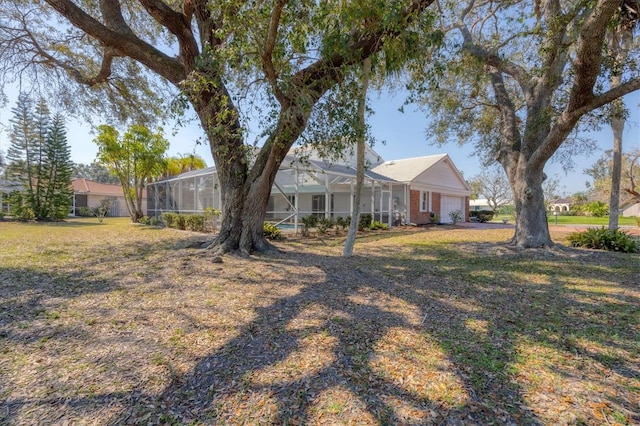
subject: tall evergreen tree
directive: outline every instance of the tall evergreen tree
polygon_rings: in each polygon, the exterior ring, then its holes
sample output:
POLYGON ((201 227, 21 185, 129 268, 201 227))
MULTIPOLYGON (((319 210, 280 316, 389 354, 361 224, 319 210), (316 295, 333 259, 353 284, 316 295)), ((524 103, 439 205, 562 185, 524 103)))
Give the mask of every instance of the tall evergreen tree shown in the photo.
POLYGON ((71 180, 73 169, 73 163, 71 160, 70 148, 67 142, 65 123, 64 119, 60 114, 56 114, 51 121, 46 137, 43 151, 44 155, 44 160, 42 164, 42 172, 41 176, 42 186, 45 190, 44 199, 47 211, 46 216, 53 219, 62 219, 68 215, 70 209, 73 192, 71 188, 71 180))
POLYGON ((18 97, 15 107, 11 109, 13 116, 10 120, 10 134, 9 132, 10 145, 7 151, 7 177, 12 180, 25 184, 25 188, 31 188, 33 169, 33 150, 30 145, 33 141, 33 102, 26 94, 21 93, 18 97))
POLYGON ((32 158, 33 158, 34 176, 32 184, 32 188, 29 195, 37 219, 42 219, 49 218, 49 207, 46 198, 46 174, 43 168, 47 160, 45 153, 50 122, 50 110, 44 98, 40 99, 35 107, 33 127, 32 158))
POLYGON ((66 133, 62 117, 58 115, 51 120, 48 104, 42 98, 35 107, 32 100, 25 94, 20 94, 16 106, 12 110, 10 138, 11 144, 7 152, 8 167, 8 178, 23 184, 23 190, 13 195, 11 202, 14 214, 24 219, 61 219, 67 215, 71 199, 71 176, 73 164, 70 159, 69 147, 66 141, 66 133))

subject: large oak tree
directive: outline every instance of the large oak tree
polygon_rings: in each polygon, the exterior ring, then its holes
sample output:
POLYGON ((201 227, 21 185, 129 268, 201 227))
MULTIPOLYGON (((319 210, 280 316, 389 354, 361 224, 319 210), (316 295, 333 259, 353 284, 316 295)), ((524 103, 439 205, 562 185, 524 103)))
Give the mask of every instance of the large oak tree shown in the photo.
POLYGON ((124 96, 135 101, 155 92, 139 65, 180 90, 186 103, 193 107, 208 138, 223 193, 223 221, 216 245, 221 252, 238 249, 248 252, 265 249, 269 246, 262 234, 262 223, 275 174, 288 151, 304 130, 314 107, 326 93, 341 82, 348 69, 402 38, 408 28, 427 16, 424 11, 434 0, 399 0, 384 2, 355 1, 331 2, 275 0, 271 1, 211 0, 162 1, 158 0, 121 1, 115 0, 84 1, 58 0, 26 2, 1 1, 4 12, 1 60, 10 65, 13 72, 21 71, 16 58, 44 72, 61 72, 78 83, 93 88, 105 87, 111 97, 124 96), (264 142, 254 159, 248 156, 249 148, 240 103, 255 98, 267 110, 261 118, 269 122, 264 142), (61 16, 63 21, 59 30, 55 21, 61 16), (45 16, 52 8, 58 15, 45 16))
POLYGON ((567 1, 559 0, 517 1, 469 1, 463 2, 439 2, 448 43, 453 51, 441 69, 443 75, 432 81, 424 101, 436 112, 433 128, 444 141, 456 137, 462 141, 475 140, 479 151, 489 160, 498 162, 506 173, 512 189, 516 212, 516 227, 513 242, 520 247, 552 246, 547 223, 542 184, 545 178, 544 167, 551 158, 570 146, 569 142, 586 117, 598 120, 600 108, 625 95, 640 88, 640 77, 637 66, 638 50, 628 50, 625 63, 619 64, 606 46, 606 36, 619 23, 622 4, 638 2, 614 0, 567 1), (614 87, 609 83, 614 67, 621 80, 614 87))

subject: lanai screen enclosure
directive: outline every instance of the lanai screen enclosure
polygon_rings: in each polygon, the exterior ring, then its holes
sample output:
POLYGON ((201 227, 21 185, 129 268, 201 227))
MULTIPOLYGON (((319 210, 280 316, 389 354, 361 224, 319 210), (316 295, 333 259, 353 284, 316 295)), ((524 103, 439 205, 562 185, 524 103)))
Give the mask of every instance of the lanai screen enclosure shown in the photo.
MULTIPOLYGON (((352 215, 356 176, 356 170, 352 166, 333 164, 326 161, 313 159, 301 161, 289 155, 283 163, 277 174, 267 209, 266 220, 280 225, 287 224, 297 230, 302 217, 312 215, 328 218, 346 217, 352 215)), ((220 187, 215 166, 185 173, 153 183, 148 185, 148 215, 157 217, 163 212, 172 212, 188 214, 201 213, 208 207, 221 210, 222 204, 220 187)), ((404 223, 407 211, 408 185, 368 170, 365 173, 365 186, 362 199, 361 213, 371 213, 373 219, 392 226, 404 223)))

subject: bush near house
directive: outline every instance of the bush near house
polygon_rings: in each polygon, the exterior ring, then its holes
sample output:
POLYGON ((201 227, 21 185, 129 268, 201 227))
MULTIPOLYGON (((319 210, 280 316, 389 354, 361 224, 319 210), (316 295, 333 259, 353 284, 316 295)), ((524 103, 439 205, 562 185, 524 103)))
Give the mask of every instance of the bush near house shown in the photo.
POLYGON ((277 226, 273 224, 268 222, 264 222, 263 225, 263 231, 264 235, 268 240, 272 240, 279 241, 284 239, 282 235, 281 231, 277 226))
POLYGON ((476 221, 481 223, 485 223, 490 221, 492 220, 494 216, 494 212, 490 210, 479 210, 477 211, 471 211, 470 210, 469 215, 472 221, 476 221))
POLYGON ((161 214, 161 218, 167 227, 182 230, 187 230, 197 232, 206 232, 207 230, 206 226, 207 220, 207 216, 196 214, 182 214, 165 212, 161 214))

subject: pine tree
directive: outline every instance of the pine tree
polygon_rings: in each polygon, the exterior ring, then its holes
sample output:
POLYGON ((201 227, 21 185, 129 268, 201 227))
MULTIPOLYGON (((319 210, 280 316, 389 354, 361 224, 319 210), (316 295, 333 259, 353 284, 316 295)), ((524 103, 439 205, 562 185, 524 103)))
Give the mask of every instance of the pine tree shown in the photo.
POLYGON ((10 111, 14 114, 10 122, 10 145, 7 151, 6 162, 7 160, 7 176, 9 180, 16 181, 24 184, 26 189, 31 187, 33 170, 32 165, 33 164, 31 144, 33 140, 33 102, 26 94, 20 93, 15 107, 10 111))
POLYGON ((44 167, 47 161, 46 154, 46 147, 49 130, 50 120, 50 110, 44 98, 41 98, 35 108, 34 121, 34 137, 32 145, 33 149, 34 177, 33 188, 30 194, 32 206, 37 219, 46 219, 50 218, 50 214, 46 191, 47 182, 44 167))
POLYGON ((70 148, 67 142, 65 123, 64 119, 60 114, 56 114, 51 121, 47 132, 43 151, 44 155, 44 160, 42 164, 42 185, 45 190, 44 204, 47 210, 47 217, 54 219, 64 219, 68 214, 70 209, 73 192, 71 188, 71 180, 73 168, 73 162, 71 161, 70 148))
POLYGON ((70 159, 70 149, 67 143, 64 119, 58 114, 51 120, 49 107, 44 99, 40 99, 35 108, 31 99, 26 94, 20 94, 11 120, 10 145, 7 155, 8 165, 8 178, 22 183, 24 189, 12 197, 12 210, 15 215, 23 219, 63 219, 68 213, 72 198, 71 177, 73 164, 70 159))
POLYGON ((31 219, 35 217, 32 195, 35 170, 34 163, 34 139, 33 124, 34 120, 33 113, 33 103, 30 97, 20 92, 16 105, 12 110, 13 116, 10 120, 10 131, 9 135, 10 143, 7 153, 7 167, 6 174, 8 179, 21 184, 23 189, 12 194, 9 201, 13 215, 22 219, 31 219))

